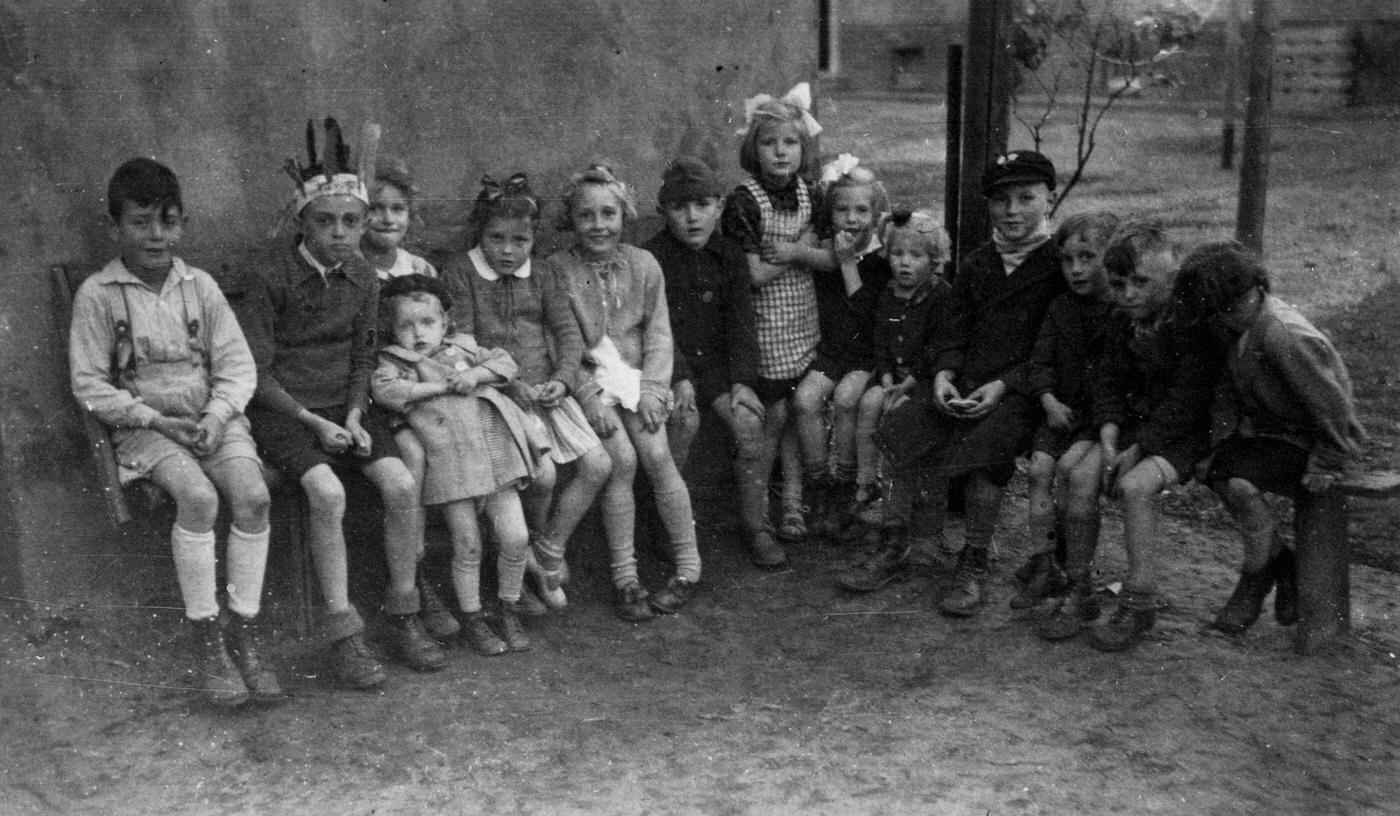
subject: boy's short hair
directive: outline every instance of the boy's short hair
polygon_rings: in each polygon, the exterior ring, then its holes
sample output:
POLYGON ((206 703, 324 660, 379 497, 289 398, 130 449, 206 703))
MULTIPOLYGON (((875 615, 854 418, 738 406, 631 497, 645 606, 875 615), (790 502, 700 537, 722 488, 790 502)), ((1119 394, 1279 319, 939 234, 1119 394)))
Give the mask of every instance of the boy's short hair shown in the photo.
POLYGON ((125 202, 130 201, 138 207, 158 206, 162 215, 172 207, 183 215, 182 195, 178 179, 172 170, 156 161, 142 157, 128 159, 114 171, 107 188, 107 202, 108 212, 113 221, 119 220, 124 210, 125 202))
POLYGON ((1183 261, 1175 285, 1176 298, 1181 309, 1187 316, 1198 320, 1227 311, 1251 290, 1270 291, 1270 279, 1266 268, 1257 254, 1238 242, 1231 240, 1204 244, 1190 252, 1183 261))
POLYGON ((445 314, 450 314, 452 306, 452 298, 445 284, 436 278, 420 274, 410 274, 391 278, 383 284, 380 291, 380 300, 384 303, 390 303, 396 298, 405 297, 417 300, 426 300, 431 297, 436 299, 445 314))
POLYGON ((689 156, 680 156, 668 164, 663 172, 662 184, 658 193, 658 203, 663 210, 670 205, 691 201, 700 201, 715 197, 722 197, 725 191, 713 169, 702 160, 689 156))
POLYGON ((880 225, 881 254, 888 258, 888 249, 897 234, 908 234, 915 235, 933 264, 947 263, 951 258, 950 240, 946 230, 930 215, 921 211, 898 210, 894 212, 880 225))
POLYGON ((1073 214, 1068 217, 1058 227, 1054 236, 1054 242, 1057 247, 1063 247, 1067 241, 1076 236, 1083 236, 1092 243, 1104 248, 1120 225, 1120 218, 1112 212, 1104 210, 1073 214))
POLYGON ((572 175, 561 193, 562 207, 555 226, 563 231, 573 232, 572 214, 575 196, 582 187, 590 185, 607 188, 617 196, 622 207, 624 223, 635 221, 638 217, 635 193, 631 187, 616 177, 611 166, 605 163, 594 163, 583 171, 572 175))
POLYGON ((1103 255, 1104 268, 1111 274, 1117 276, 1127 276, 1135 270, 1142 257, 1153 252, 1169 252, 1176 255, 1177 247, 1160 220, 1152 218, 1138 218, 1123 222, 1110 238, 1103 255))

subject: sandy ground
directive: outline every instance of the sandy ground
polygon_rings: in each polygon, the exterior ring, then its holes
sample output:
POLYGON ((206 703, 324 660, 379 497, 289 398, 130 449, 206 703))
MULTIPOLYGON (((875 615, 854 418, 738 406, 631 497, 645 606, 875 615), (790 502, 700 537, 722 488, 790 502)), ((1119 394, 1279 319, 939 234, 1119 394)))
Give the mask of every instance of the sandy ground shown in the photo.
MULTIPOLYGON (((1101 814, 1382 814, 1400 812, 1400 576, 1362 566, 1353 569, 1354 640, 1342 648, 1302 659, 1291 652, 1291 633, 1267 617, 1239 639, 1201 633, 1233 584, 1239 547, 1212 497, 1195 487, 1166 498, 1162 541, 1167 607, 1150 641, 1126 655, 1102 655, 1080 642, 1047 645, 1030 634, 1031 613, 1009 610, 1009 574, 1024 552, 1024 494, 1018 480, 998 531, 1000 569, 988 608, 972 621, 950 621, 933 612, 940 587, 923 580, 900 583, 872 596, 845 595, 831 581, 847 553, 819 545, 795 549, 790 570, 760 574, 744 561, 714 469, 692 475, 706 565, 705 591, 681 615, 638 626, 618 622, 608 610, 603 548, 588 527, 575 543, 571 610, 535 624, 530 654, 487 659, 456 648, 447 671, 423 676, 396 667, 384 689, 368 694, 334 690, 323 682, 317 645, 280 628, 275 654, 295 698, 278 708, 214 713, 189 694, 178 608, 157 546, 150 585, 97 588, 87 606, 6 612, 0 625, 0 813, 149 814, 650 813, 683 814, 1101 814)), ((1375 464, 1395 467, 1395 388, 1372 353, 1389 352, 1400 301, 1387 284, 1398 214, 1390 199, 1400 168, 1389 160, 1391 127, 1380 111, 1280 123, 1268 248, 1282 294, 1345 331, 1344 353, 1368 356, 1361 389, 1375 464)), ((1214 167, 1216 123, 1189 110, 1136 104, 1108 121, 1114 133, 1095 172, 1064 212, 1098 206, 1156 211, 1180 228, 1187 242, 1229 234, 1234 182, 1214 167)), ((941 139, 941 112, 925 104, 840 99, 826 107, 827 149, 855 151, 890 179, 896 201, 907 202, 942 171, 922 141, 941 139)), ((1122 573, 1121 524, 1108 511, 1098 578, 1109 585, 1122 573)), ((1395 539, 1386 511, 1370 508, 1366 536, 1395 539)), ((662 566, 649 555, 643 574, 655 583, 662 566)))

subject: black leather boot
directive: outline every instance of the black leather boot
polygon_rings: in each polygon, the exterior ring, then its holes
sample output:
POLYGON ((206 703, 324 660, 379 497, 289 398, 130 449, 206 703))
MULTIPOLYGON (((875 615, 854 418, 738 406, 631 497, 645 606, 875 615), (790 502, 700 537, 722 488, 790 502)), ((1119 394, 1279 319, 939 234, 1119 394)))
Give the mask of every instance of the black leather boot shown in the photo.
POLYGON ((1271 563, 1262 569, 1254 571, 1242 570, 1236 587, 1210 627, 1228 634, 1239 634, 1251 626, 1259 617, 1265 599, 1274 584, 1274 574, 1271 563))
POLYGON ((953 617, 973 617, 979 612, 984 602, 984 584, 987 579, 989 566, 987 549, 983 547, 964 546, 959 559, 959 566, 951 587, 940 602, 939 609, 942 614, 953 617))
POLYGON ((274 671, 262 661, 256 646, 256 632, 254 619, 231 612, 226 633, 229 653, 254 701, 266 703, 283 701, 286 697, 274 671))
POLYGON ((233 707, 248 702, 249 694, 243 678, 230 657, 224 640, 220 619, 216 616, 208 619, 190 621, 194 642, 197 681, 207 700, 212 704, 223 707, 233 707))

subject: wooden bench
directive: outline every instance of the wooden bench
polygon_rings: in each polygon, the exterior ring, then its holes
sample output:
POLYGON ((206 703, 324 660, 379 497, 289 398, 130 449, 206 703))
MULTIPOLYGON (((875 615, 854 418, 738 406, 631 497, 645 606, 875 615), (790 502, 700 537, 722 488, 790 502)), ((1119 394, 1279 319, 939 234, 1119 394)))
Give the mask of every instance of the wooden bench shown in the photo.
MULTIPOLYGON (((274 497, 272 520, 273 547, 270 551, 267 586, 279 585, 289 593, 287 601, 293 610, 292 623, 299 636, 304 636, 311 630, 316 589, 308 548, 304 546, 305 510, 304 496, 298 485, 284 485, 274 472, 264 471, 274 497), (275 582, 272 553, 284 547, 289 557, 281 560, 288 573, 275 582)), ((132 506, 155 511, 171 502, 165 492, 133 470, 121 466, 116 460, 108 429, 75 400, 75 405, 87 437, 97 483, 109 521, 118 530, 128 527, 137 518, 132 506)), ((73 297, 86 275, 60 263, 50 268, 55 326, 63 338, 67 339, 71 318, 73 297)))
POLYGON ((1354 497, 1385 499, 1400 495, 1400 474, 1386 471, 1352 473, 1324 494, 1303 494, 1297 501, 1295 513, 1296 544, 1299 575, 1300 617, 1295 634, 1294 650, 1301 655, 1344 639, 1350 635, 1350 543, 1348 535, 1348 499, 1354 497))

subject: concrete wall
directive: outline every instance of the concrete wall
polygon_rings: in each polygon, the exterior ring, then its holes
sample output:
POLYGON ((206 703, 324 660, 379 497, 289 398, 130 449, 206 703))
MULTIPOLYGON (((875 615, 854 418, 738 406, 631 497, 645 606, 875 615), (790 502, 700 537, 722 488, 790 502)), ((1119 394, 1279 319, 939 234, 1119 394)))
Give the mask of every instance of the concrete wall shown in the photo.
POLYGON ((816 10, 811 0, 660 2, 612 0, 417 0, 413 3, 178 0, 124 0, 120 3, 0 0, 0 172, 10 185, 0 209, 0 461, 0 596, 62 602, 109 581, 100 574, 115 545, 92 489, 90 467, 67 387, 64 339, 54 331, 46 269, 57 262, 95 268, 108 256, 102 196, 110 169, 132 155, 145 154, 170 164, 183 179, 190 222, 181 254, 212 271, 264 240, 292 186, 279 167, 286 156, 301 155, 304 119, 333 114, 354 134, 367 117, 384 124, 384 150, 409 159, 428 198, 428 215, 445 220, 427 233, 426 250, 445 247, 482 172, 530 171, 541 191, 555 190, 566 174, 595 156, 608 156, 640 187, 644 210, 650 210, 662 164, 683 145, 712 143, 732 178, 743 97, 762 90, 782 90, 815 74, 816 10))

